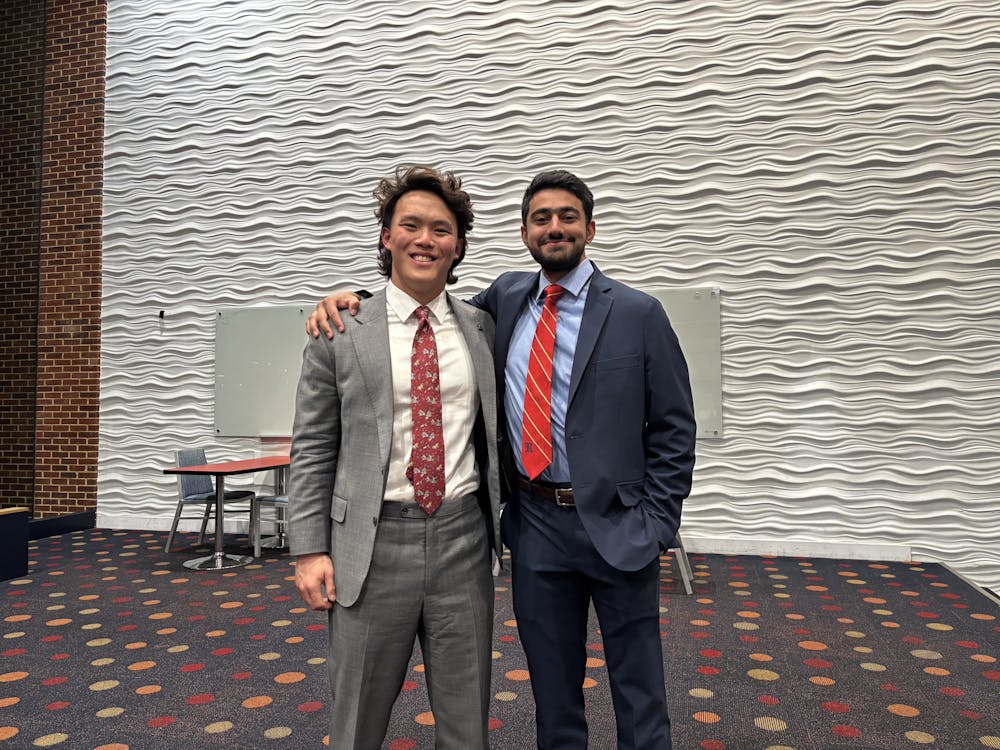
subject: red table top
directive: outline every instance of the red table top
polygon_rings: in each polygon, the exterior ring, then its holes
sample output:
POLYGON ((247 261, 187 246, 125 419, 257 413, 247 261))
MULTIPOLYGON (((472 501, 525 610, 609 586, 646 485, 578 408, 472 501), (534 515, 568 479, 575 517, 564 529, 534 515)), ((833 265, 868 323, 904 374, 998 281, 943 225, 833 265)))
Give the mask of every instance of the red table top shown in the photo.
POLYGON ((174 467, 163 469, 163 474, 196 474, 231 475, 256 472, 277 468, 287 467, 290 463, 290 457, 286 455, 274 455, 257 458, 219 462, 196 466, 174 467))

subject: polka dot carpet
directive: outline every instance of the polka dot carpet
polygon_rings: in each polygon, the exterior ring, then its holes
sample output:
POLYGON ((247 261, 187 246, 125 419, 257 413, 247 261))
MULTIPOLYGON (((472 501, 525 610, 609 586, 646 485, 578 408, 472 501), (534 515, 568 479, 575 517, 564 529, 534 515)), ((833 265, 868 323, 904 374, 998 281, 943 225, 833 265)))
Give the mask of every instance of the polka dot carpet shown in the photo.
MULTIPOLYGON (((164 533, 92 530, 32 542, 28 576, 0 584, 0 748, 59 748, 63 750, 156 750, 160 748, 278 748, 285 750, 327 747, 326 618, 303 608, 294 589, 291 559, 274 550, 245 568, 216 573, 188 571, 180 563, 205 551, 190 547, 163 554, 164 533)), ((845 748, 964 750, 1000 747, 1000 612, 993 601, 940 566, 810 559, 692 555, 696 593, 685 597, 670 556, 663 558, 661 617, 668 690, 676 750, 837 750, 845 748)), ((497 582, 490 740, 495 750, 523 750, 534 746, 533 709, 529 679, 510 603, 509 581, 502 573, 497 582)), ((433 747, 433 726, 417 649, 395 710, 385 748, 396 750, 433 747)), ((592 617, 585 688, 592 748, 615 748, 614 720, 599 633, 592 617)))

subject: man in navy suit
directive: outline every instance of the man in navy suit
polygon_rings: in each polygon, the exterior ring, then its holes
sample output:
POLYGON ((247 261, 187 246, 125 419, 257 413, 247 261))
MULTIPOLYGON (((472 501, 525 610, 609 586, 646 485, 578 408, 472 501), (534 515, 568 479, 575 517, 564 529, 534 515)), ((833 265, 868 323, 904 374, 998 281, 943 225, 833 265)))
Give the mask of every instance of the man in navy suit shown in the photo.
MULTIPOLYGON (((583 689, 589 607, 592 602, 601 628, 621 750, 671 749, 659 624, 659 553, 671 545, 680 523, 682 501, 689 493, 694 462, 695 426, 687 365, 661 304, 652 297, 606 277, 586 257, 585 248, 595 235, 592 192, 580 178, 561 170, 537 174, 523 196, 521 237, 542 272, 506 272, 470 302, 490 313, 496 322, 495 364, 498 393, 507 426, 504 468, 507 502, 501 533, 511 552, 514 609, 529 668, 536 707, 538 747, 544 750, 585 750, 587 742, 583 689), (545 288, 553 283, 563 288, 556 304, 555 346, 551 369, 551 458, 538 475, 524 467, 534 447, 522 446, 525 395, 531 347, 542 312, 545 288)), ((333 334, 326 315, 338 322, 334 309, 343 296, 326 298, 309 321, 309 332, 333 334)))

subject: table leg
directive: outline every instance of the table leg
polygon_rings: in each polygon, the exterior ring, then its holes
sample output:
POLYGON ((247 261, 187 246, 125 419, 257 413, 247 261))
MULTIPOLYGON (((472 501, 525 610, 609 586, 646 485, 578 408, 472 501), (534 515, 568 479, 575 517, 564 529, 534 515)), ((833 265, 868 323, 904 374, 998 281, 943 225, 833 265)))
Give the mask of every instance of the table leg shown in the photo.
POLYGON ((186 561, 182 564, 187 568, 199 570, 222 570, 244 566, 253 560, 252 556, 231 555, 224 552, 224 501, 225 497, 224 482, 224 475, 216 475, 215 545, 214 553, 208 556, 186 561))

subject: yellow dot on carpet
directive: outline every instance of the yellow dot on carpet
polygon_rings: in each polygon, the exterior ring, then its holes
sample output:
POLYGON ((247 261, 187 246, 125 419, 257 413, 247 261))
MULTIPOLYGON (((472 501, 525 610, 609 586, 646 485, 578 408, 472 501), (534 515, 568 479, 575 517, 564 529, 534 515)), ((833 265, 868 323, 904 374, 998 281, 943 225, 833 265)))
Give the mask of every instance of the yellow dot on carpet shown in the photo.
POLYGON ((115 658, 105 657, 107 658, 100 658, 92 661, 91 665, 96 667, 105 666, 115 663, 115 658))
POLYGON ((491 656, 492 660, 497 660, 501 658, 502 658, 502 656, 501 652, 495 650, 491 652, 491 656))
POLYGON ((276 620, 270 624, 274 627, 284 627, 292 625, 292 622, 289 620, 276 620))
POLYGON ((865 633, 858 631, 845 631, 844 636, 857 639, 866 637, 865 633))
POLYGON ((514 701, 517 697, 517 693, 509 691, 501 691, 495 695, 496 699, 505 702, 514 701))
POLYGON ((779 679, 779 674, 771 670, 759 669, 748 670, 747 675, 753 679, 764 681, 773 681, 779 679))
POLYGON ((125 709, 121 707, 109 707, 99 710, 94 714, 99 718, 113 718, 121 715, 125 709))
POLYGON ((116 680, 106 680, 93 683, 89 686, 91 691, 102 691, 112 689, 120 685, 120 682, 116 680))
POLYGON ((109 744, 105 744, 94 748, 94 750, 130 750, 130 747, 128 745, 120 743, 113 743, 109 744))
POLYGON ((288 737, 292 734, 292 729, 289 727, 280 726, 282 727, 275 727, 267 729, 263 733, 264 737, 268 739, 280 739, 288 737))
POLYGON ((697 698, 711 698, 715 696, 714 691, 708 689, 700 688, 694 688, 689 691, 689 696, 697 698))
POLYGON ((206 733, 213 734, 222 733, 228 731, 234 727, 233 723, 228 721, 219 721, 207 725, 204 730, 206 733))
POLYGON ((984 747, 991 748, 1000 748, 1000 737, 996 736, 980 736, 980 742, 984 747))
POLYGON ((916 658, 933 660, 942 659, 942 654, 933 650, 921 649, 920 649, 909 652, 916 658))
POLYGON ((3 636, 4 639, 13 639, 20 638, 26 635, 26 633, 22 631, 14 631, 9 633, 5 633, 3 636))
POLYGON ((895 715, 905 717, 915 717, 920 715, 920 711, 915 707, 905 704, 891 704, 886 708, 889 712, 895 715))
POLYGON ((773 746, 769 746, 764 750, 794 750, 794 748, 787 746, 777 746, 771 745, 773 746))
POLYGON ((435 722, 432 712, 428 711, 416 715, 414 719, 416 723, 425 726, 433 726, 435 722))
POLYGON ((788 727, 788 723, 776 717, 765 716, 755 718, 754 723, 757 728, 767 731, 785 731, 788 727))
POLYGON ((750 631, 757 630, 761 627, 756 623, 738 622, 733 624, 734 628, 739 630, 750 631))
POLYGON ((181 653, 187 651, 190 647, 186 645, 176 645, 170 647, 167 649, 168 653, 181 653))
POLYGON ((37 747, 51 747, 60 744, 69 739, 69 735, 64 733, 55 733, 42 736, 34 740, 33 745, 37 747))
POLYGON ((954 629, 953 626, 943 623, 932 622, 932 623, 925 624, 927 628, 935 631, 944 632, 952 631, 954 629))
POLYGON ((266 652, 268 653, 263 653, 258 657, 260 660, 267 661, 277 660, 281 658, 280 654, 273 652, 266 652))
POLYGON ((935 736, 921 731, 912 730, 906 732, 904 735, 909 741, 921 744, 932 744, 935 740, 935 736))

